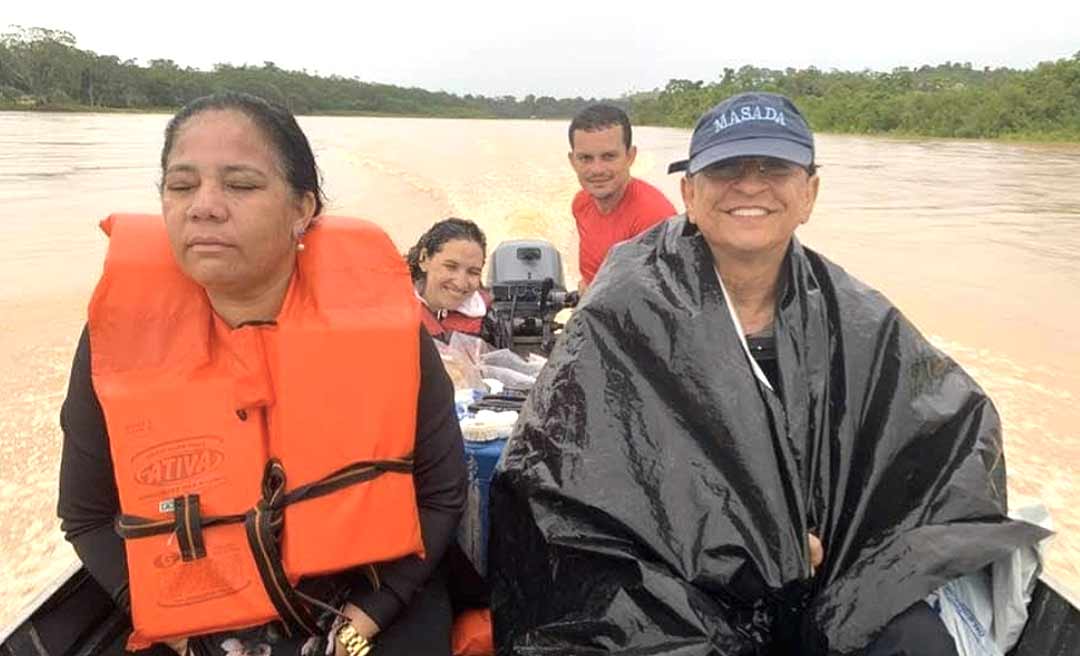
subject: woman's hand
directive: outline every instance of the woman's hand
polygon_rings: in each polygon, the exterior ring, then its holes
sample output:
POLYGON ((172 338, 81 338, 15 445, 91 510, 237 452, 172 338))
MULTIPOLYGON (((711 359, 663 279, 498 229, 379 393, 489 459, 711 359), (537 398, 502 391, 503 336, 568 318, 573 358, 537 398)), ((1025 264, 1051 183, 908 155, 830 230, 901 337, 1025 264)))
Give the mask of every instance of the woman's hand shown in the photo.
MULTIPOLYGON (((350 603, 346 603, 342 611, 349 619, 353 626, 360 635, 369 640, 370 640, 380 631, 380 627, 363 611, 358 607, 350 603)), ((344 646, 339 642, 335 635, 335 656, 347 656, 347 652, 344 646)))
POLYGON ((810 562, 812 573, 816 572, 823 562, 824 558, 824 548, 822 543, 818 537, 812 533, 808 533, 808 538, 810 562))
POLYGON ((181 638, 170 641, 163 641, 163 643, 173 650, 180 656, 186 656, 188 649, 188 638, 181 638))

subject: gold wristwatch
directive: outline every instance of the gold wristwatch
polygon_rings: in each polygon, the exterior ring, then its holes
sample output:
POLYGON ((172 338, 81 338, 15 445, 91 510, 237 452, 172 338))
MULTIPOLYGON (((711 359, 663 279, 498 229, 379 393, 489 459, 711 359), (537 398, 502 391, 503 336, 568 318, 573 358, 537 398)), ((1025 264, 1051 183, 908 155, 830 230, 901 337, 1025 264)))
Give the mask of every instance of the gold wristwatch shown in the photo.
POLYGON ((345 648, 349 656, 365 656, 371 652, 373 646, 365 637, 361 635, 351 623, 346 623, 338 630, 337 637, 338 642, 345 648))

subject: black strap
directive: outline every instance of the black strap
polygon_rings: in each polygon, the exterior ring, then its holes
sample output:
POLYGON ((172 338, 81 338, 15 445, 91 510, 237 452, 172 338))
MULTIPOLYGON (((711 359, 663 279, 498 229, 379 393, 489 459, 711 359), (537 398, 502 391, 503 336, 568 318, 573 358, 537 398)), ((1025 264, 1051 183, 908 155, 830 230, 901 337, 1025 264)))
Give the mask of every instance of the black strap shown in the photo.
POLYGON ((206 557, 206 552, 202 532, 202 526, 198 494, 176 497, 173 502, 175 521, 175 530, 178 540, 178 544, 183 561, 190 561, 206 557))
POLYGON ((283 622, 290 638, 294 633, 314 636, 318 631, 318 627, 307 606, 290 583, 283 568, 279 547, 283 523, 285 500, 285 473, 280 461, 273 459, 266 464, 262 484, 262 497, 253 509, 246 514, 245 525, 249 545, 265 590, 283 622))
MULTIPOLYGON (((114 531, 124 539, 134 539, 176 532, 178 526, 178 518, 150 519, 138 516, 121 514, 114 519, 114 531)), ((245 518, 245 514, 213 516, 207 517, 200 514, 199 521, 203 529, 211 526, 228 524, 241 523, 245 518)), ((162 512, 174 512, 176 502, 173 500, 163 507, 162 512)))
MULTIPOLYGON (((358 461, 340 469, 315 482, 297 488, 283 497, 282 507, 302 500, 318 498, 349 486, 371 480, 385 473, 403 473, 410 474, 413 470, 413 461, 411 457, 401 459, 391 459, 375 461, 358 461)), ((271 460, 273 464, 279 461, 271 460)), ((264 496, 266 491, 264 486, 264 496)))
MULTIPOLYGON (((348 486, 371 480, 385 473, 412 473, 414 460, 410 457, 373 461, 358 461, 336 471, 313 483, 302 486, 285 495, 272 506, 271 510, 278 510, 289 504, 326 495, 348 486)), ((151 519, 134 515, 119 514, 114 521, 114 529, 122 538, 131 539, 171 533, 177 529, 177 518, 151 519)), ((199 516, 203 529, 216 525, 242 523, 246 520, 247 513, 230 515, 199 516)), ((162 506, 161 512, 175 513, 175 499, 162 506)), ((264 496, 266 491, 264 479, 264 496)), ((279 517, 278 523, 284 519, 279 517)))

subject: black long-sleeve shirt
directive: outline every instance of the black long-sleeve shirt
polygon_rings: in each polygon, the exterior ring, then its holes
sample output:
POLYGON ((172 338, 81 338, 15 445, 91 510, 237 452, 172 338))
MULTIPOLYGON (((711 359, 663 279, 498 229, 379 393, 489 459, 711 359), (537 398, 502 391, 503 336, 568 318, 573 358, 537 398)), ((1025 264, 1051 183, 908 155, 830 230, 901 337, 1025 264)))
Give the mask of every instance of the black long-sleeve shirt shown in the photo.
MULTIPOLYGON (((381 588, 359 585, 349 598, 383 628, 388 626, 435 570, 452 540, 465 503, 466 473, 461 434, 454 407, 453 388, 437 350, 426 330, 420 327, 421 386, 418 396, 414 472, 420 523, 426 559, 411 556, 378 566, 381 588)), ((62 520, 61 528, 90 573, 122 607, 128 607, 128 576, 123 541, 113 529, 113 518, 120 510, 104 415, 92 384, 89 334, 84 328, 74 358, 68 392, 61 411, 61 424, 64 435, 61 464, 58 513, 62 520)))

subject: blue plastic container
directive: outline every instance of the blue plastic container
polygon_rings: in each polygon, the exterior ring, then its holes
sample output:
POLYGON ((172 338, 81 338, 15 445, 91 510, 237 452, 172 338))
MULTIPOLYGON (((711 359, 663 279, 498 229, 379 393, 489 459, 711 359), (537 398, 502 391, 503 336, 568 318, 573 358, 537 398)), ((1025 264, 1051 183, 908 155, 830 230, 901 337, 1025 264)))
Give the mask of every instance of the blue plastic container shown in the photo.
POLYGON ((489 527, 488 513, 490 485, 497 462, 507 442, 505 438, 484 442, 465 442, 465 453, 469 479, 468 493, 465 512, 459 528, 459 542, 480 574, 486 576, 489 527))

